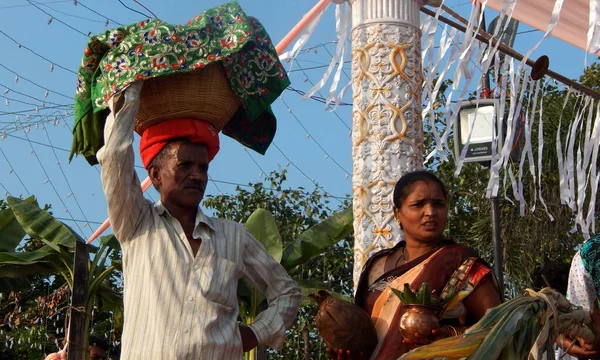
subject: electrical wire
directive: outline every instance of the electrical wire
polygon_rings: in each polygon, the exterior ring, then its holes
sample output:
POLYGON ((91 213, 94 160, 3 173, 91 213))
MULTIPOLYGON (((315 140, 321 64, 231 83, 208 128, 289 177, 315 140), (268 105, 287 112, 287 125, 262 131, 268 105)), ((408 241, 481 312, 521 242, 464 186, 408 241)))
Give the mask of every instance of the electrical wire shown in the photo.
POLYGON ((51 14, 42 9, 30 0, 25 0, 37 9, 39 10, 50 17, 49 23, 53 20, 55 20, 60 23, 78 33, 84 35, 82 36, 89 37, 90 33, 86 34, 61 20, 57 18, 51 14))
POLYGON ((0 67, 5 69, 6 70, 19 77, 19 79, 23 80, 46 91, 46 90, 52 93, 62 96, 71 100, 73 99, 73 96, 69 96, 56 91, 54 91, 47 87, 43 86, 39 84, 20 75, 14 71, 4 65, 0 63, 0 67))
POLYGON ((123 24, 116 21, 110 18, 87 6, 80 1, 78 0, 76 4, 77 5, 81 6, 86 9, 103 18, 108 20, 113 23, 119 26, 124 26, 123 24))

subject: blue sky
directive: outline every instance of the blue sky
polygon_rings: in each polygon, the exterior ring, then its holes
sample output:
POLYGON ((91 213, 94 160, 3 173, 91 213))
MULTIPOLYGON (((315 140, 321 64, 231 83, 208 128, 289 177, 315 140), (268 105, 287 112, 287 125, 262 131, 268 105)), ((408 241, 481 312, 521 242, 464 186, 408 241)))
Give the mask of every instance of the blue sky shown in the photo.
MULTIPOLYGON (((87 32, 94 34, 104 31, 107 17, 123 25, 143 19, 142 15, 127 9, 116 0, 83 0, 75 7, 73 1, 42 0, 28 2, 24 0, 1 0, 0 6, 0 81, 0 135, 3 129, 8 135, 0 143, 0 196, 7 192, 14 196, 33 194, 43 203, 52 204, 55 214, 87 238, 106 217, 106 207, 100 184, 98 167, 90 167, 83 158, 76 158, 69 164, 67 159, 71 141, 70 128, 73 118, 50 107, 72 104, 76 78, 72 71, 76 71, 87 42, 87 32), (51 123, 30 127, 29 131, 15 127, 17 112, 23 124, 46 119, 51 123), (23 45, 18 47, 9 37, 23 45), (56 115, 58 124, 53 124, 56 115)), ((222 135, 221 151, 211 165, 210 176, 214 181, 209 184, 207 194, 234 192, 235 185, 259 181, 270 171, 288 167, 289 186, 313 189, 313 179, 327 192, 339 198, 351 193, 351 146, 349 134, 351 126, 351 106, 342 106, 334 113, 325 110, 323 104, 313 100, 303 101, 295 92, 286 92, 273 108, 278 118, 278 129, 274 144, 264 156, 243 149, 240 144, 222 135)), ((316 48, 300 55, 291 75, 293 88, 305 91, 321 78, 335 47, 335 15, 331 5, 307 46, 316 48)), ((276 44, 316 2, 303 0, 239 0, 245 12, 260 19, 276 44)), ((533 53, 532 58, 545 54, 550 57, 552 69, 575 79, 582 73, 585 54, 582 50, 554 39, 548 39, 533 53)), ((172 23, 183 23, 207 9, 219 5, 223 1, 172 1, 144 0, 144 4, 163 20, 172 23)), ((515 48, 523 54, 542 37, 542 33, 521 25, 515 48)), ((452 0, 445 3, 464 15, 468 14, 471 1, 452 0)), ((350 67, 346 65, 340 88, 349 81, 350 67)), ((147 13, 131 0, 121 0, 129 7, 147 13)), ((488 22, 497 14, 487 11, 488 22)), ((144 169, 138 168, 140 179, 145 177, 144 169)), ((118 26, 113 21, 109 21, 109 28, 118 26)), ((157 200, 157 194, 151 191, 150 197, 157 200)), ((345 101, 351 102, 351 97, 347 94, 345 101)))

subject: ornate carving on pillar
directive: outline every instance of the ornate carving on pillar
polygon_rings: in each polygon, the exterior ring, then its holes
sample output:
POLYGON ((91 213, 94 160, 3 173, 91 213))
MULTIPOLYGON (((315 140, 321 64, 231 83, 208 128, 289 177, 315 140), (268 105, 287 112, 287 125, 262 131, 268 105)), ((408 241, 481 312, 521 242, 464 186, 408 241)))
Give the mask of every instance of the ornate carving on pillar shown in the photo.
POLYGON ((421 64, 421 33, 419 27, 419 10, 424 0, 351 0, 353 16, 352 45, 353 109, 353 195, 355 246, 354 278, 356 286, 359 273, 365 262, 374 252, 397 244, 401 238, 401 231, 394 217, 392 196, 395 183, 402 174, 422 168, 423 160, 423 131, 421 115, 421 93, 423 78, 421 64))

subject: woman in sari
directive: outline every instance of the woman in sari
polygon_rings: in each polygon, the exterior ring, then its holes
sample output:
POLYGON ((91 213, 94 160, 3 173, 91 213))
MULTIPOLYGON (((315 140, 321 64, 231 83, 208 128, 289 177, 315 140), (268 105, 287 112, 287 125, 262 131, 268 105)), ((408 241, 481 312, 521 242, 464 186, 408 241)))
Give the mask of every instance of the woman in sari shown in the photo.
MULTIPOLYGON (((417 346, 428 343, 432 339, 458 335, 481 318, 487 310, 500 304, 501 298, 496 281, 489 266, 470 249, 442 236, 448 217, 446 188, 439 178, 427 171, 417 171, 404 175, 396 184, 393 197, 395 216, 404 234, 404 240, 393 248, 381 251, 368 260, 360 277, 354 302, 369 314, 377 332, 378 344, 370 359, 395 359, 417 346), (418 290, 423 282, 427 282, 431 291, 442 298, 455 288, 457 294, 445 309, 440 328, 433 330, 431 334, 419 334, 423 342, 413 343, 404 338, 399 330, 400 317, 406 312, 404 306, 390 288, 402 290, 405 283, 409 284, 413 291, 418 290)), ((329 349, 330 358, 342 360, 354 358, 345 349, 329 349)))

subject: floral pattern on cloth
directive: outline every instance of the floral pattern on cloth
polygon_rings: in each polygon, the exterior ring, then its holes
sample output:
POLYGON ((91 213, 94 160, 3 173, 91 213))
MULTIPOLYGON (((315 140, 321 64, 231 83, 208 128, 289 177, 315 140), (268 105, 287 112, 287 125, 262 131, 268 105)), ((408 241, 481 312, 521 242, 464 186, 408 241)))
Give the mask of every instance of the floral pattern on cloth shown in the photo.
POLYGON ((75 108, 74 136, 70 159, 76 154, 84 155, 90 164, 96 164, 95 154, 103 146, 103 131, 108 101, 132 83, 156 77, 196 70, 215 62, 222 62, 230 87, 240 100, 240 109, 222 132, 263 155, 275 135, 276 121, 269 105, 291 84, 267 33, 257 19, 246 15, 235 0, 209 10, 194 18, 184 25, 171 25, 157 19, 148 19, 131 25, 110 30, 90 38, 78 74, 75 108))

